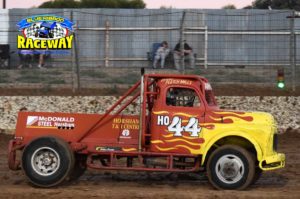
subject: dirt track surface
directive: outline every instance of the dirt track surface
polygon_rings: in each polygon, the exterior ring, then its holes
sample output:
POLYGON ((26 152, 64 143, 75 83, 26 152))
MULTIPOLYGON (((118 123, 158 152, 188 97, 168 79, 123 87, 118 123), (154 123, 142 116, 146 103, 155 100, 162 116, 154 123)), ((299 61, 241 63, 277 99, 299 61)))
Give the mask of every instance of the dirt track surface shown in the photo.
POLYGON ((89 170, 76 182, 55 188, 47 189, 35 188, 30 185, 21 171, 10 171, 7 167, 7 144, 11 136, 0 134, 0 198, 73 198, 152 198, 156 199, 165 198, 231 198, 300 198, 300 192, 300 132, 293 131, 285 133, 279 136, 279 144, 278 151, 285 153, 287 159, 286 168, 264 173, 258 182, 245 191, 219 191, 215 190, 211 187, 204 174, 187 174, 153 173, 149 174, 142 172, 137 173, 133 172, 109 172, 89 170))

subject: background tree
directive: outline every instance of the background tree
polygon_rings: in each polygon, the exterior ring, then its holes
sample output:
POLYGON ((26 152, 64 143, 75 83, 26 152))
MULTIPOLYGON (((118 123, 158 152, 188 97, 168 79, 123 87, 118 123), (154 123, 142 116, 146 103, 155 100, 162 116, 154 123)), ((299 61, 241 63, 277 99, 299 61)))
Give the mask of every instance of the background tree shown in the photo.
POLYGON ((159 9, 165 9, 163 10, 169 9, 173 9, 173 7, 172 6, 168 6, 162 5, 162 7, 161 5, 159 9))
POLYGON ((252 2, 252 6, 246 6, 245 9, 248 9, 249 7, 255 9, 268 9, 269 7, 269 6, 273 9, 289 9, 300 10, 300 0, 256 0, 252 2))
POLYGON ((40 8, 77 8, 79 7, 79 3, 78 1, 70 0, 54 0, 56 1, 51 1, 45 2, 38 7, 40 8))
POLYGON ((224 6, 220 9, 236 9, 236 6, 233 4, 229 4, 224 6))
POLYGON ((146 4, 142 1, 144 0, 82 0, 78 1, 72 0, 55 0, 53 1, 49 1, 44 3, 39 6, 39 8, 146 8, 146 4))

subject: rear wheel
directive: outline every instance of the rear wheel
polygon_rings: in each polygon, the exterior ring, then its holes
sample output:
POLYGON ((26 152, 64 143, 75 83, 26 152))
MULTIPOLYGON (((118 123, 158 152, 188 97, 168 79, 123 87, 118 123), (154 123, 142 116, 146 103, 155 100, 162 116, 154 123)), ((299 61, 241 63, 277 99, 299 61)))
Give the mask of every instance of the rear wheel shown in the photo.
POLYGON ((42 137, 32 141, 29 145, 27 145, 23 152, 22 157, 22 167, 25 174, 31 183, 37 186, 42 187, 51 187, 57 185, 65 180, 72 170, 74 165, 74 157, 73 153, 68 144, 59 138, 51 137, 42 137))
POLYGON ((253 181, 255 173, 255 162, 250 152, 241 147, 233 145, 224 145, 214 151, 210 156, 208 160, 207 167, 207 172, 210 183, 217 189, 240 189, 238 190, 244 189, 250 185, 253 181))

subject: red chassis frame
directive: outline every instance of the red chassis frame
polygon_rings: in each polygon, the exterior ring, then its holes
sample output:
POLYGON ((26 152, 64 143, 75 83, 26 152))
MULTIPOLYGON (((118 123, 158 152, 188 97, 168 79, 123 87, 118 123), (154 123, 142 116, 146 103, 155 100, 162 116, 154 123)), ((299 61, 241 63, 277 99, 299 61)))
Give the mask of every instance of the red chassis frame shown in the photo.
MULTIPOLYGON (((190 80, 200 82, 201 91, 204 93, 206 79, 198 76, 166 75, 148 74, 142 76, 141 81, 138 82, 131 88, 112 106, 107 110, 105 114, 100 117, 97 115, 98 120, 93 120, 93 123, 87 129, 77 137, 63 138, 66 142, 68 142, 75 153, 83 154, 87 154, 87 166, 96 169, 119 170, 154 171, 185 172, 197 171, 200 170, 200 162, 201 156, 197 155, 177 153, 151 152, 147 143, 151 138, 149 127, 150 117, 147 116, 147 109, 150 114, 152 109, 154 96, 158 94, 155 90, 151 90, 151 86, 155 86, 157 80, 165 78, 190 80), (110 151, 102 151, 90 150, 93 146, 89 146, 90 142, 81 142, 86 138, 103 127, 103 126, 116 117, 126 108, 140 96, 141 98, 139 126, 138 141, 138 149, 134 151, 126 152, 118 150, 110 151), (164 165, 165 166, 156 168, 155 166, 150 168, 145 165, 144 161, 152 158, 165 158, 164 165), (122 166, 117 163, 117 160, 124 157, 127 158, 126 166, 122 166), (132 160, 137 158, 141 166, 136 166, 132 165, 132 160), (96 158, 107 161, 105 163, 101 162, 97 163, 96 158), (185 162, 187 159, 192 160, 192 162, 185 162), (139 86, 141 90, 137 90, 139 86)), ((15 170, 20 169, 20 160, 17 160, 17 151, 22 150, 33 140, 39 136, 47 136, 47 134, 41 133, 38 135, 31 137, 22 136, 23 134, 18 130, 18 124, 15 138, 9 142, 8 153, 8 164, 10 169, 15 170)))

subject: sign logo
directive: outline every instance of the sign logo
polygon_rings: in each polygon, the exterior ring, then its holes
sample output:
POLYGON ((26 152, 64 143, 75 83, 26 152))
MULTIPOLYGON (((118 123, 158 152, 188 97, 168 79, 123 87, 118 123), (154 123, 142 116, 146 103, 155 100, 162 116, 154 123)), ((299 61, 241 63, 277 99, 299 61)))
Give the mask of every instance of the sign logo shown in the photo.
POLYGON ((40 128, 59 129, 71 129, 71 130, 75 128, 75 118, 73 117, 60 117, 42 116, 27 116, 26 127, 27 128, 40 128))
POLYGON ((27 119, 26 125, 29 126, 35 126, 33 125, 37 124, 38 120, 39 120, 38 116, 28 116, 27 119))
POLYGON ((18 35, 17 41, 17 45, 18 49, 27 49, 44 50, 48 49, 49 50, 56 49, 54 50, 61 49, 72 49, 73 34, 73 30, 72 26, 74 25, 71 21, 63 17, 52 15, 35 15, 21 20, 17 25, 22 35, 18 35))
POLYGON ((127 129, 123 129, 122 133, 121 134, 123 135, 119 137, 121 138, 125 138, 130 139, 131 138, 130 133, 131 132, 127 129))

